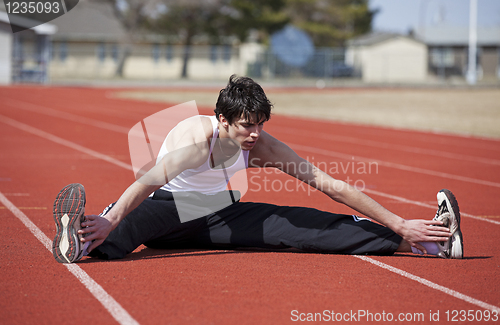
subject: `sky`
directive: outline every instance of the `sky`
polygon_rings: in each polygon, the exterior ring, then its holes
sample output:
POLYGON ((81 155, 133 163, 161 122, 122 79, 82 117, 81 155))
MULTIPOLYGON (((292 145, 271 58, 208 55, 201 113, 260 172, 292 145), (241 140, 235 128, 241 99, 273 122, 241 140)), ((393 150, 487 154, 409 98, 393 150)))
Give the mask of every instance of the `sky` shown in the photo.
MULTIPOLYGON (((370 9, 380 8, 379 12, 375 17, 372 26, 373 30, 406 33, 411 29, 418 31, 419 27, 434 26, 467 27, 469 23, 469 0, 369 0, 370 9)), ((500 27, 500 0, 477 0, 478 4, 478 26, 489 27, 500 27)))

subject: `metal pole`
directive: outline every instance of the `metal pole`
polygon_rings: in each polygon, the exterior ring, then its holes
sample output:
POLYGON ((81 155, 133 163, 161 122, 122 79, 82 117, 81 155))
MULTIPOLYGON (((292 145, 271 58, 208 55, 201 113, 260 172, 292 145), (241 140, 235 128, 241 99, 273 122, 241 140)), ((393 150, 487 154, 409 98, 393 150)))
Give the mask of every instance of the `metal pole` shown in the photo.
POLYGON ((429 0, 420 0, 419 15, 419 24, 417 33, 420 39, 425 42, 425 20, 428 1, 429 0))
POLYGON ((477 73, 476 69, 477 61, 476 63, 477 57, 477 0, 469 0, 470 2, 469 28, 469 44, 468 57, 469 55, 468 62, 468 69, 466 78, 469 85, 475 85, 477 81, 477 73))

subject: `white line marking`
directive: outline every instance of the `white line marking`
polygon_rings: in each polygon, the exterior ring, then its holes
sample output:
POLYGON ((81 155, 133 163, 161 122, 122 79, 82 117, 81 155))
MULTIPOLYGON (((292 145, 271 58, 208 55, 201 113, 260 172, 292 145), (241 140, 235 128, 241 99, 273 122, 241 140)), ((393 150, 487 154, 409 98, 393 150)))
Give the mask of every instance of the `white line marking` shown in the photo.
MULTIPOLYGON (((367 146, 420 154, 424 154, 452 159, 472 161, 472 162, 496 165, 500 165, 500 160, 484 158, 452 153, 439 150, 433 150, 409 146, 393 144, 370 140, 346 136, 333 135, 324 133, 314 135, 321 139, 367 146)), ((5 104, 20 109, 26 110, 59 118, 63 118, 67 120, 121 133, 129 133, 129 128, 89 118, 74 114, 27 102, 11 99, 7 99, 5 104)), ((277 126, 272 127, 282 133, 292 133, 291 131, 285 128, 277 126)), ((297 130, 293 130, 293 134, 297 136, 297 130)), ((305 135, 305 131, 300 133, 305 135)))
POLYGON ((30 194, 28 193, 4 193, 5 196, 30 196, 30 194))
POLYGON ((100 159, 104 160, 123 168, 133 171, 133 167, 129 164, 123 162, 106 155, 93 150, 82 146, 75 143, 56 136, 41 130, 15 120, 0 114, 0 121, 1 121, 9 125, 41 137, 51 141, 79 151, 94 157, 100 159))
MULTIPOLYGON (((109 162, 126 169, 133 171, 133 167, 130 165, 117 160, 113 158, 84 147, 72 142, 58 137, 20 122, 13 120, 0 114, 0 121, 25 131, 36 135, 46 139, 63 145, 75 150, 83 152, 95 157, 109 162)), ((365 192, 387 197, 407 203, 435 209, 436 207, 428 204, 403 198, 377 191, 365 189, 365 192)), ((488 222, 496 224, 500 224, 500 222, 484 218, 481 218, 471 214, 461 212, 461 215, 469 217, 474 219, 488 222)))
POLYGON ((433 289, 440 291, 453 297, 475 305, 481 308, 486 309, 500 313, 500 308, 496 306, 492 305, 471 297, 456 291, 432 282, 402 270, 376 260, 367 256, 353 255, 355 257, 385 269, 402 276, 412 280, 420 283, 433 289))
MULTIPOLYGON (((396 273, 457 298, 476 305, 482 308, 493 310, 500 312, 500 308, 483 302, 474 298, 470 297, 448 288, 444 287, 422 278, 418 277, 407 272, 377 261, 368 257, 362 256, 354 256, 396 273)), ((50 140, 64 145, 76 150, 79 150, 85 153, 90 152, 96 157, 115 164, 121 167, 132 170, 132 166, 121 162, 117 163, 112 161, 115 159, 78 145, 27 125, 1 115, 2 118, 6 119, 4 122, 10 125, 50 140)), ((434 209, 437 207, 421 202, 411 200, 372 190, 365 190, 366 192, 390 198, 404 202, 434 209)), ((65 264, 71 272, 88 288, 87 284, 78 276, 76 270, 74 274, 71 268, 75 265, 81 272, 86 273, 75 264, 65 264)), ((33 225, 47 240, 48 244, 43 240, 39 239, 47 248, 51 252, 51 242, 34 224, 33 225)), ((477 217, 472 215, 461 212, 461 214, 475 219, 500 224, 500 223, 495 221, 477 217)), ((87 277, 107 295, 105 291, 87 275, 87 277)), ((3 203, 5 199, 10 203, 0 192, 0 199, 3 203)), ((27 226, 38 239, 39 236, 27 226)), ((129 324, 138 323, 129 316, 134 323, 129 324)), ((99 300, 108 310, 103 301, 99 300)), ((17 209, 20 214, 24 215, 21 211, 17 209)), ((26 216, 27 221, 32 224, 26 216)), ((20 218, 23 223, 27 223, 20 218)), ((116 304, 123 309, 117 302, 116 304)), ((115 300, 108 295, 110 299, 115 300)), ((113 315, 112 311, 109 312, 113 315)), ((128 314, 124 309, 124 312, 128 314)), ((91 290, 89 289, 95 295, 91 290)))
MULTIPOLYGON (((411 204, 428 208, 435 210, 437 210, 437 201, 435 205, 431 205, 423 202, 412 200, 397 196, 377 191, 368 189, 363 189, 363 192, 366 192, 371 194, 380 196, 388 198, 399 201, 405 203, 411 204)), ((495 224, 500 225, 500 221, 490 220, 492 219, 483 218, 467 213, 463 212, 459 212, 461 216, 466 216, 473 219, 489 222, 495 224)))
POLYGON ((447 173, 434 171, 426 169, 411 166, 374 159, 351 155, 328 150, 290 143, 288 143, 289 146, 297 149, 303 151, 344 159, 351 161, 355 161, 372 162, 382 166, 418 173, 450 179, 472 183, 500 188, 500 183, 477 179, 459 175, 455 175, 447 173))
MULTIPOLYGON (((290 143, 287 144, 300 150, 350 160, 353 158, 357 161, 375 162, 379 165, 392 168, 435 176, 473 183, 500 188, 500 183, 477 179, 459 175, 455 175, 447 173, 434 171, 426 169, 395 163, 336 152, 324 149, 316 148, 290 143)), ((121 126, 88 118, 42 106, 10 99, 11 106, 47 115, 66 119, 75 122, 85 124, 103 129, 127 134, 130 130, 121 126), (18 102, 14 106, 12 102, 18 102)), ((492 164, 496 165, 500 165, 500 161, 491 159, 471 157, 447 153, 443 153, 441 156, 458 159, 467 160, 492 164)), ((399 150, 436 155, 438 151, 409 147, 414 150, 404 150, 400 148, 399 150)), ((387 145, 394 149, 398 146, 379 143, 379 147, 387 145)), ((366 145, 373 145, 379 142, 365 140, 370 142, 366 145)), ((354 141, 348 137, 343 137, 345 141, 354 141)))
MULTIPOLYGON (((77 264, 63 264, 92 294, 104 307, 119 324, 139 324, 136 320, 132 318, 125 309, 96 282, 82 269, 77 264)), ((30 231, 45 247, 52 255, 52 242, 28 217, 12 203, 0 192, 0 202, 12 212, 30 231)))
MULTIPOLYGON (((314 136, 320 139, 335 142, 342 142, 371 147, 376 147, 385 149, 394 150, 419 154, 424 154, 439 157, 454 159, 464 161, 464 160, 476 163, 480 163, 496 165, 500 165, 500 160, 479 157, 453 153, 440 150, 427 149, 416 147, 389 143, 346 136, 333 135, 325 133, 315 133, 314 136)), ((273 128, 283 133, 293 134, 296 136, 300 134, 306 136, 308 132, 299 132, 296 130, 291 131, 285 128, 273 126, 273 128)))
POLYGON ((70 113, 35 104, 33 104, 16 100, 8 99, 5 104, 18 109, 21 109, 53 117, 65 119, 70 121, 88 125, 120 133, 128 134, 130 128, 124 127, 118 125, 105 122, 70 113))
MULTIPOLYGON (((370 140, 363 140, 352 137, 342 136, 334 136, 330 135, 331 141, 337 141, 356 144, 361 145, 372 147, 376 147, 385 149, 394 150, 419 154, 424 154, 439 157, 454 159, 462 161, 470 161, 476 163, 480 163, 496 165, 500 165, 500 160, 479 157, 453 153, 440 150, 427 149, 415 147, 382 142, 370 140)), ((320 134, 318 137, 323 138, 320 134)))

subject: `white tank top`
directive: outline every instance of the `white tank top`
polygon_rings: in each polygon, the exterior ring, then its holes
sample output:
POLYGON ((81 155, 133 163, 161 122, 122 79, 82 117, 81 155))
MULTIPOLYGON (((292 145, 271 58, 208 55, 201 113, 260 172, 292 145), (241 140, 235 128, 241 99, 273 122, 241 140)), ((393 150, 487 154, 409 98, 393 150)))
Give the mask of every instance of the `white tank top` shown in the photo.
MULTIPOLYGON (((215 116, 208 116, 211 120, 213 128, 213 132, 209 154, 207 161, 198 167, 193 169, 187 169, 163 186, 161 189, 173 192, 177 192, 194 191, 210 195, 226 190, 227 184, 230 179, 237 171, 248 168, 248 157, 249 151, 239 150, 238 157, 235 163, 228 167, 221 169, 212 169, 210 166, 210 156, 219 134, 218 126, 218 122, 215 116)), ((157 158, 157 164, 167 153, 166 144, 167 134, 157 158)))

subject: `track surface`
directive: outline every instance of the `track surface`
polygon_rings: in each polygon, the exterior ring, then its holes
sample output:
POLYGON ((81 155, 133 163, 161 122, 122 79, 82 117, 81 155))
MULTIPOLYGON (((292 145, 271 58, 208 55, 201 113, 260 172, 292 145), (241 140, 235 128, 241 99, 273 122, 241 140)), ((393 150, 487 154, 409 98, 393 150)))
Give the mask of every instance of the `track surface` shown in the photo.
MULTIPOLYGON (((254 250, 156 250, 140 247, 124 260, 107 262, 87 258, 68 267, 55 262, 47 246, 56 234, 51 212, 54 198, 61 188, 72 182, 84 183, 87 196, 86 214, 98 213, 117 198, 134 180, 128 155, 127 130, 143 118, 168 107, 168 105, 110 98, 111 89, 24 87, 0 87, 0 271, 0 324, 89 324, 131 323, 148 324, 283 324, 310 317, 330 311, 356 323, 386 323, 391 314, 395 322, 402 316, 406 323, 452 324, 453 310, 473 311, 474 318, 491 313, 489 324, 496 312, 500 315, 500 257, 498 253, 498 233, 500 229, 500 141, 405 131, 279 116, 275 116, 265 126, 266 130, 287 143, 301 155, 326 168, 334 176, 365 188, 366 193, 391 210, 407 219, 420 218, 431 219, 435 212, 437 191, 444 187, 451 189, 457 196, 462 213, 462 228, 465 240, 465 260, 448 260, 404 254, 387 257, 362 257, 322 254, 307 254, 294 251, 273 252, 254 250)), ((315 207, 333 212, 352 213, 350 209, 331 201, 319 192, 313 192, 285 176, 268 170, 248 172, 250 187, 243 200, 315 207)), ((211 107, 200 107, 201 114, 211 114, 211 107)), ((459 313, 454 320, 465 319, 459 313)))

